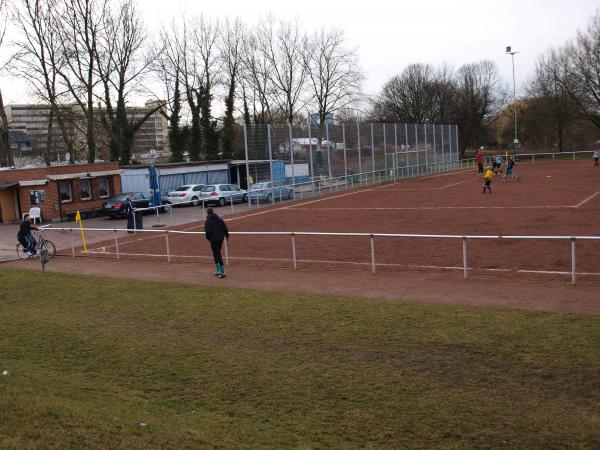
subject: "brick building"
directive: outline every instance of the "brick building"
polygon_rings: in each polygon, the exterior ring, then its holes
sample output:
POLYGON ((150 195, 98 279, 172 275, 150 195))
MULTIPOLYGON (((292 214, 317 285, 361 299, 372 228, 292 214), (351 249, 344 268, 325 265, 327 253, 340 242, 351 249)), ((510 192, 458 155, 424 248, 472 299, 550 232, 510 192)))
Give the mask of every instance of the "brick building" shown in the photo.
POLYGON ((29 211, 33 207, 40 207, 43 221, 57 221, 74 215, 77 210, 83 213, 99 212, 107 199, 121 192, 120 170, 117 162, 44 167, 26 169, 6 169, 0 170, 0 222, 11 223, 18 221, 24 213, 29 211))

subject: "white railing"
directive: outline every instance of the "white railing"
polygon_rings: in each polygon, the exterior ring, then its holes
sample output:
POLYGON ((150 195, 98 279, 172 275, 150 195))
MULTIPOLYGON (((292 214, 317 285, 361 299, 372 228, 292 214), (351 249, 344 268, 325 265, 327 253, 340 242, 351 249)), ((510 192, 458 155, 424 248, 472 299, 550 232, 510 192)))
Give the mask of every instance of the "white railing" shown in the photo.
MULTIPOLYGON (((375 238, 404 238, 427 239, 449 239, 462 241, 462 251, 464 280, 468 278, 468 264, 467 241, 472 240, 559 240, 571 242, 571 283, 576 284, 576 241, 600 241, 600 236, 541 236, 519 235, 510 236, 492 235, 474 235, 426 234, 380 233, 345 233, 323 232, 257 232, 230 232, 231 235, 256 236, 290 236, 292 255, 291 262, 293 269, 297 270, 296 236, 343 237, 361 237, 368 238, 370 242, 371 272, 376 273, 376 259, 375 238)), ((115 257, 120 260, 121 254, 119 247, 118 232, 160 233, 165 236, 166 252, 165 256, 169 263, 175 257, 182 257, 186 255, 172 255, 170 249, 169 236, 178 234, 203 235, 203 232, 168 230, 139 230, 92 228, 82 228, 86 232, 114 232, 115 257)), ((79 232, 80 228, 53 228, 44 229, 43 232, 56 231, 69 231, 71 236, 71 255, 75 258, 76 254, 73 232, 79 232)), ((225 240, 225 256, 226 264, 229 264, 229 254, 227 242, 225 240)))

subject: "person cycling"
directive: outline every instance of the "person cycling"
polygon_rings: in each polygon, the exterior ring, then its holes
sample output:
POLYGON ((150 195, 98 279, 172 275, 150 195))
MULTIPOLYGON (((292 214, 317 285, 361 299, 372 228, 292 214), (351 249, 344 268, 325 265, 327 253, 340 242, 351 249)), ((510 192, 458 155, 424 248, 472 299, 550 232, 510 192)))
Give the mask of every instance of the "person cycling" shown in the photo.
POLYGON ((19 230, 17 234, 17 239, 23 246, 30 255, 34 255, 36 252, 35 248, 36 248, 37 243, 35 239, 32 235, 30 230, 37 230, 38 228, 31 225, 28 213, 24 213, 23 219, 20 223, 19 230))

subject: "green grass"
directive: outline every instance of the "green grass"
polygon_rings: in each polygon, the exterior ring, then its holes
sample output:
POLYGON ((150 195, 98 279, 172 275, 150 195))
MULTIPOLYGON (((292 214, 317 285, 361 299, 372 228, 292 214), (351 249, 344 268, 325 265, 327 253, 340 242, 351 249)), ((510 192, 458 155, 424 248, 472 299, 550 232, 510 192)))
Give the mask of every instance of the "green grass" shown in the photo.
POLYGON ((566 315, 424 304, 193 286, 0 269, 0 371, 9 370, 8 376, 0 376, 0 448, 359 448, 600 448, 600 317, 566 315))

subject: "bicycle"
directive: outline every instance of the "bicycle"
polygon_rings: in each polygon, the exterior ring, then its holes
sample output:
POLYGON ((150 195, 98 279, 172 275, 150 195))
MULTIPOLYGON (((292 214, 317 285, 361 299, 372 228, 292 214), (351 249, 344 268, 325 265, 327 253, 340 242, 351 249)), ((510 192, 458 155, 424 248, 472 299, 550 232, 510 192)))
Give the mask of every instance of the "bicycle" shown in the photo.
POLYGON ((44 238, 42 231, 52 225, 47 225, 45 226, 40 226, 37 231, 37 240, 36 238, 37 243, 34 249, 35 253, 33 255, 29 254, 24 246, 20 242, 16 244, 16 251, 19 258, 24 259, 28 259, 34 256, 38 251, 45 250, 47 251, 48 259, 50 259, 54 257, 56 253, 56 248, 53 242, 49 240, 44 238))

